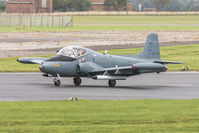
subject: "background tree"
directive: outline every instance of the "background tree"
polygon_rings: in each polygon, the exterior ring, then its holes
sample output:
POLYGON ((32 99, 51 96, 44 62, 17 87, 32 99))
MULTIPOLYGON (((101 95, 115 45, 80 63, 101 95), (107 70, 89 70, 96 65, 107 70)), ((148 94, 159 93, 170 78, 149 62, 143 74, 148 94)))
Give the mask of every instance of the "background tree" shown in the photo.
POLYGON ((85 11, 89 10, 89 9, 91 5, 90 1, 88 0, 53 0, 53 7, 54 11, 59 11, 63 12, 68 11, 85 11))
MULTIPOLYGON (((132 5, 133 9, 134 10, 138 10, 138 5, 141 4, 143 8, 154 8, 156 7, 158 11, 164 11, 162 10, 171 11, 199 11, 199 0, 129 0, 129 5, 132 5)), ((88 11, 91 5, 90 0, 53 0, 53 7, 54 11, 59 11, 63 12, 68 11, 88 11)), ((117 10, 120 8, 126 8, 126 0, 105 0, 105 5, 109 11, 111 9, 117 10)))
POLYGON ((105 0, 104 4, 107 8, 109 11, 112 7, 114 10, 119 10, 119 8, 127 7, 126 6, 127 3, 126 2, 128 1, 124 0, 105 0))
POLYGON ((198 11, 199 9, 199 1, 194 0, 190 0, 188 4, 187 5, 187 10, 192 11, 198 11))
POLYGON ((126 9, 127 1, 125 0, 117 0, 117 10, 120 8, 124 8, 125 7, 126 9))
POLYGON ((113 9, 115 10, 117 6, 118 5, 117 0, 105 0, 104 4, 108 10, 111 10, 111 8, 115 8, 113 9))
POLYGON ((182 6, 180 1, 178 0, 172 0, 170 5, 167 10, 170 11, 177 11, 175 10, 180 11, 182 6))
POLYGON ((61 11, 62 8, 62 4, 60 4, 64 1, 62 0, 53 0, 53 10, 56 11, 61 11))
POLYGON ((143 8, 155 8, 155 3, 154 5, 153 0, 143 0, 142 5, 143 8))
POLYGON ((75 10, 80 11, 84 11, 89 10, 89 9, 91 5, 90 1, 88 0, 71 0, 73 1, 75 6, 75 10))
POLYGON ((154 4, 155 4, 158 11, 160 11, 164 10, 164 8, 170 4, 171 4, 171 0, 153 0, 154 4))

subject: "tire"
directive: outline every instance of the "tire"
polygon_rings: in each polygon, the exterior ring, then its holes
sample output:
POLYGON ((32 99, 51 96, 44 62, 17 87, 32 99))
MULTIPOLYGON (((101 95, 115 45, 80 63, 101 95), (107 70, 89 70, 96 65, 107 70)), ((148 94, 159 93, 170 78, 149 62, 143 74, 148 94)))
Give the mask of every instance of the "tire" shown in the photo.
POLYGON ((58 87, 59 85, 60 87, 61 81, 60 80, 54 80, 54 85, 58 87))
POLYGON ((115 87, 116 83, 116 80, 110 80, 108 81, 109 87, 115 87))
POLYGON ((74 83, 76 86, 80 86, 81 82, 81 78, 79 77, 75 77, 74 79, 74 83))

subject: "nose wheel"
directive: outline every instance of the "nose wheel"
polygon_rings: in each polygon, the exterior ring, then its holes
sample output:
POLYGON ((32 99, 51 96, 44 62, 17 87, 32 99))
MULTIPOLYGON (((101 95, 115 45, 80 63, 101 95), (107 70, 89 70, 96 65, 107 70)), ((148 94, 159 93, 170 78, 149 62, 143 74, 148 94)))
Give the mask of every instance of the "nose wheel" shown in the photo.
POLYGON ((61 81, 60 80, 54 80, 54 85, 58 87, 59 85, 60 87, 61 81))
POLYGON ((73 80, 75 85, 78 86, 81 84, 81 78, 79 77, 74 77, 74 79, 73 80))
POLYGON ((116 83, 116 80, 110 80, 108 81, 109 87, 115 87, 116 83))
POLYGON ((54 78, 54 85, 58 87, 59 86, 61 85, 61 81, 59 79, 61 79, 60 75, 58 74, 57 73, 57 77, 54 78), (57 79, 57 78, 58 78, 58 79, 57 79))

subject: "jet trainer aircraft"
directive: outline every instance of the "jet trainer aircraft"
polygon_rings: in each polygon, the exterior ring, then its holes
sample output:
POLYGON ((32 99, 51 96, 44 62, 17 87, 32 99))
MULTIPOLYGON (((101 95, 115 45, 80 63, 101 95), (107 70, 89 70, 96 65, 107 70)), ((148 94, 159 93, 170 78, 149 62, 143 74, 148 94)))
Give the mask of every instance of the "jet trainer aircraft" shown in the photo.
POLYGON ((167 67, 166 64, 181 64, 181 62, 166 61, 160 60, 160 53, 158 35, 154 33, 150 33, 147 38, 143 50, 139 54, 135 55, 110 55, 106 54, 106 52, 102 54, 86 48, 78 46, 71 46, 65 47, 58 51, 56 55, 50 58, 28 57, 19 58, 17 61, 22 63, 29 64, 39 64, 39 68, 42 73, 43 71, 43 76, 48 77, 54 77, 54 86, 60 86, 61 82, 61 77, 74 77, 74 84, 78 87, 81 83, 81 77, 85 77, 94 79, 99 80, 108 80, 109 87, 114 87, 116 84, 116 80, 126 80, 129 76, 133 76, 145 73, 158 73, 167 71, 167 67))

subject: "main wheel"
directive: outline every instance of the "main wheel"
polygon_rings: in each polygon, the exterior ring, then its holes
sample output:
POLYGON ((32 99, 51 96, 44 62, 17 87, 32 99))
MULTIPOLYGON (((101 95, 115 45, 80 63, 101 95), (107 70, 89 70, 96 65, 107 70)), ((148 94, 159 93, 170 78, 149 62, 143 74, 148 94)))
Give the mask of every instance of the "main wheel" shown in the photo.
POLYGON ((61 82, 60 80, 54 80, 54 85, 56 86, 60 86, 61 82))
POLYGON ((109 80, 108 83, 110 87, 115 87, 116 84, 116 80, 109 80))
POLYGON ((78 86, 81 84, 81 78, 79 77, 74 77, 74 83, 77 87, 78 86))

